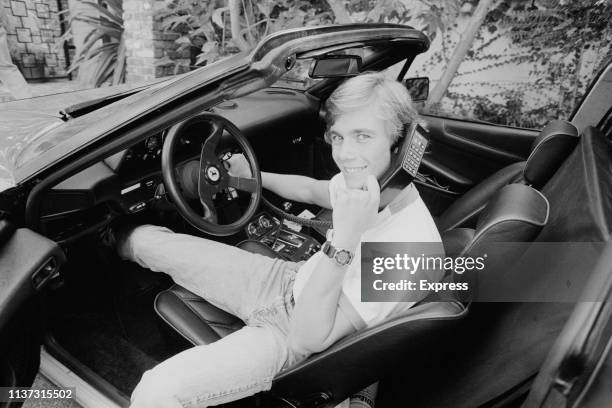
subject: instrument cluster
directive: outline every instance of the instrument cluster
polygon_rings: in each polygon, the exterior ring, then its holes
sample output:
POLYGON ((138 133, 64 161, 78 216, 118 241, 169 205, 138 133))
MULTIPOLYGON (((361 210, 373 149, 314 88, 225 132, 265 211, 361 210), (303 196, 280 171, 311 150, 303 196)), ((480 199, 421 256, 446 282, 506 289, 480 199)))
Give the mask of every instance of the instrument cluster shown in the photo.
MULTIPOLYGON (((126 150, 119 166, 119 173, 126 176, 131 179, 143 175, 161 171, 161 157, 164 138, 163 132, 147 138, 126 150)), ((186 159, 199 157, 200 151, 200 143, 197 142, 199 135, 187 134, 180 138, 179 143, 176 149, 176 160, 179 162, 186 159)))

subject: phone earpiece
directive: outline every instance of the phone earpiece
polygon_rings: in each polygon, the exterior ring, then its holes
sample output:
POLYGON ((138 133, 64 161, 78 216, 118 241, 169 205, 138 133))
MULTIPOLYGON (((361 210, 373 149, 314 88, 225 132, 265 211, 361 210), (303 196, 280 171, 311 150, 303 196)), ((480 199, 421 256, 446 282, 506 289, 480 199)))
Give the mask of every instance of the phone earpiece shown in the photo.
POLYGON ((400 135, 395 143, 391 147, 391 162, 389 167, 379 179, 379 183, 382 190, 388 184, 395 174, 402 170, 408 173, 411 177, 415 177, 426 147, 429 142, 425 136, 425 130, 416 123, 413 123, 404 125, 400 135))

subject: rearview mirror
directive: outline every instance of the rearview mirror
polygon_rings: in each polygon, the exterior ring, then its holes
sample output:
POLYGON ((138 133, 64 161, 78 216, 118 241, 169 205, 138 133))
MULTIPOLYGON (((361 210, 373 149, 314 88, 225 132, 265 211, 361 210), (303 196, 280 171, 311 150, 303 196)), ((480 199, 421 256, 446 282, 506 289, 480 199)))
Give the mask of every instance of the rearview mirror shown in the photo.
POLYGON ((347 77, 354 76, 360 73, 362 60, 360 56, 352 55, 327 55, 314 59, 309 71, 309 76, 312 78, 324 78, 347 77))
POLYGON ((415 78, 409 78, 404 81, 404 85, 408 90, 413 102, 424 102, 428 99, 429 87, 429 77, 417 77, 415 78))

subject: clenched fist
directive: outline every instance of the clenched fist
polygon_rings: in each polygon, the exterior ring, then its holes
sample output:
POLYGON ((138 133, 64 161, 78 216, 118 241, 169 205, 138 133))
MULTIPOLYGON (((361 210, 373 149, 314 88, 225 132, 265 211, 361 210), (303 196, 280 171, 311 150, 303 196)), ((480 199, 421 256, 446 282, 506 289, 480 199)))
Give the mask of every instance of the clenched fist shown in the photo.
POLYGON ((224 165, 230 175, 237 177, 250 178, 252 177, 252 173, 249 164, 247 160, 243 154, 233 154, 229 159, 224 162, 224 165))
POLYGON ((365 181, 362 189, 338 189, 333 210, 333 217, 334 233, 332 244, 337 247, 354 250, 359 243, 361 235, 367 230, 372 227, 378 212, 380 200, 380 188, 377 180, 373 175, 369 175, 365 181))

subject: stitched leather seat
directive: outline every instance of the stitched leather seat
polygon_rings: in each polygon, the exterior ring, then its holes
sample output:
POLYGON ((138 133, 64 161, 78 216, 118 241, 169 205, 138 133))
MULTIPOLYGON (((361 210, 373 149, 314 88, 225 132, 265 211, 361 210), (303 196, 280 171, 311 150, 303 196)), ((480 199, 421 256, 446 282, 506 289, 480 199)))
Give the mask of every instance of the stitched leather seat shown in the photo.
MULTIPOLYGON (((431 366, 436 358, 444 359, 445 340, 456 333, 458 325, 467 312, 461 303, 455 302, 429 301, 420 304, 380 325, 362 330, 346 337, 329 348, 278 374, 274 380, 270 394, 309 406, 315 406, 320 402, 338 403, 356 391, 385 376, 408 360, 411 368, 418 371, 418 367, 431 366)), ((483 243, 511 241, 518 242, 530 242, 538 233, 548 218, 548 203, 544 197, 532 188, 524 185, 512 185, 504 188, 495 195, 482 215, 475 230, 461 229, 447 232, 445 245, 448 253, 467 256, 478 251, 483 243)), ((208 344, 243 326, 236 317, 218 309, 199 297, 175 284, 174 286, 156 296, 155 309, 165 321, 195 345, 208 344)), ((249 241, 238 246, 244 249, 259 253, 276 256, 268 247, 254 241, 249 241)))
POLYGON ((493 194, 506 185, 514 183, 528 184, 539 190, 543 187, 573 150, 578 142, 579 138, 577 128, 569 122, 554 119, 540 133, 533 143, 530 155, 526 162, 518 162, 503 168, 487 178, 471 189, 449 206, 436 221, 440 233, 459 227, 474 227, 479 214, 487 204, 493 194))
MULTIPOLYGON (((160 293, 156 298, 154 306, 157 313, 163 320, 194 345, 209 344, 245 326, 243 321, 233 315, 211 304, 202 298, 179 285, 175 284, 167 290, 160 293)), ((247 240, 240 243, 238 247, 248 251, 276 258, 278 254, 270 248, 257 241, 247 240)))

